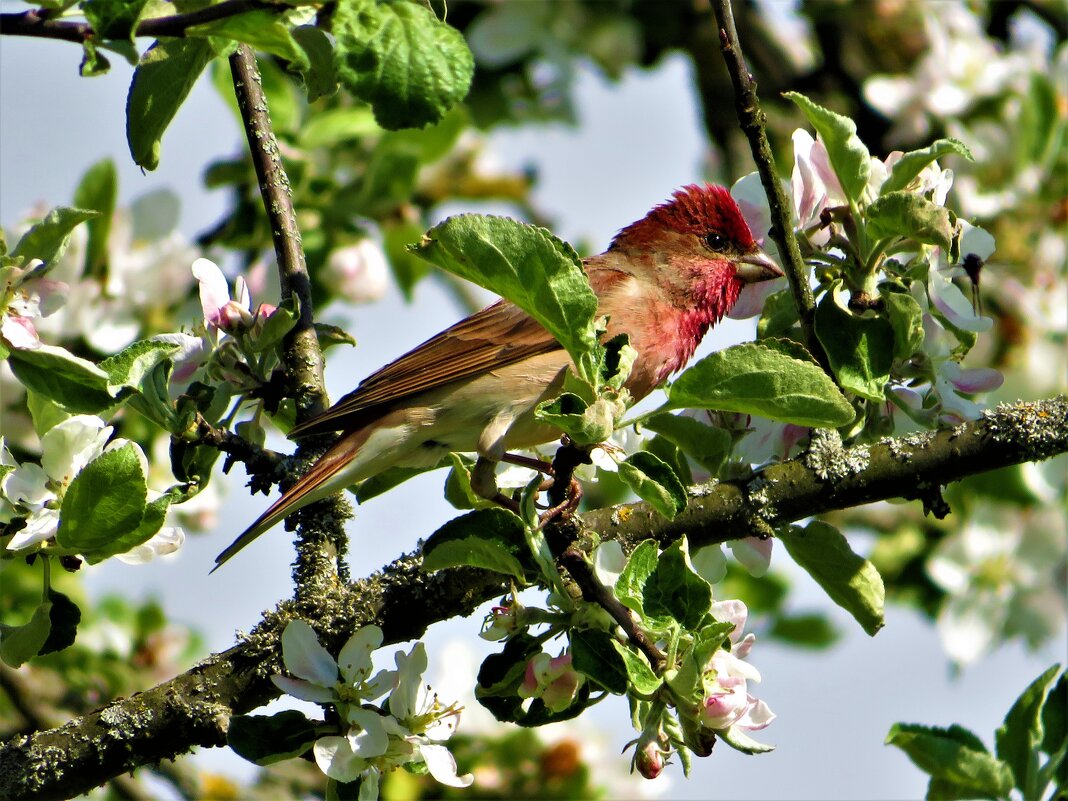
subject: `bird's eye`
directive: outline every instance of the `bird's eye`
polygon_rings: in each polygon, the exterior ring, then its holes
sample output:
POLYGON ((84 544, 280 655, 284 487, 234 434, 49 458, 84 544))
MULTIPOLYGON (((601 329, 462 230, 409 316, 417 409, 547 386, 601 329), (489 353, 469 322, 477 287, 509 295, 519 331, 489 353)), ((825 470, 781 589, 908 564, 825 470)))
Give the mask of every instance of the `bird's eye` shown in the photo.
POLYGON ((721 251, 726 249, 728 243, 725 237, 715 232, 711 232, 705 235, 704 240, 707 246, 714 251, 721 251))

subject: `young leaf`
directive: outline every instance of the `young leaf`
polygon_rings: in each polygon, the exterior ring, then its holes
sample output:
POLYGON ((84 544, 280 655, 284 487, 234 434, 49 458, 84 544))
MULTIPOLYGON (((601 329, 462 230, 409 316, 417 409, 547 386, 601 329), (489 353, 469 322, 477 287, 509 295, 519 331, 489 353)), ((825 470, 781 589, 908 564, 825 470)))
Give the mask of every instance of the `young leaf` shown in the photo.
POLYGON ((155 367, 180 350, 180 346, 174 343, 157 340, 141 340, 131 344, 118 353, 102 361, 98 366, 108 374, 108 392, 117 395, 121 389, 140 390, 143 383, 155 367))
POLYGON ((211 39, 177 38, 157 41, 142 57, 135 71, 127 100, 127 139, 133 160, 144 169, 153 170, 158 166, 161 138, 201 73, 214 58, 222 53, 211 39))
POLYGON ((295 710, 286 710, 269 716, 259 715, 239 715, 231 717, 227 734, 227 743, 238 755, 255 764, 263 766, 302 755, 312 746, 316 737, 315 725, 302 713, 295 710))
POLYGON ((53 209, 39 222, 35 224, 19 239, 10 255, 16 259, 41 259, 46 269, 52 266, 65 252, 73 229, 84 222, 98 216, 98 212, 90 209, 58 207, 53 209))
POLYGON ((643 616, 644 614, 644 585, 657 567, 658 549, 655 540, 649 539, 641 542, 631 553, 625 566, 616 583, 615 590, 617 596, 624 605, 643 616))
POLYGON ((668 408, 704 408, 758 415, 781 422, 814 427, 835 427, 851 423, 855 415, 852 407, 832 381, 815 363, 795 358, 763 343, 747 343, 721 350, 706 357, 681 374, 668 389, 668 408))
POLYGON ((827 292, 817 306, 814 319, 815 331, 827 354, 831 367, 843 388, 865 398, 881 402, 885 397, 884 388, 889 378, 894 353, 895 335, 892 325, 883 317, 865 317, 842 308, 838 303, 833 290, 827 292))
POLYGON ((147 490, 145 474, 134 443, 128 443, 122 447, 105 452, 88 464, 71 482, 63 498, 56 541, 61 546, 83 554, 108 548, 109 544, 139 527, 145 514, 147 490))
POLYGON ((450 567, 468 566, 486 569, 514 577, 518 582, 526 583, 529 574, 536 573, 536 568, 531 563, 521 522, 515 515, 502 508, 476 510, 448 522, 432 534, 423 547, 423 567, 430 572, 450 567))
POLYGON ((146 542, 158 533, 162 527, 169 507, 173 499, 172 494, 165 494, 146 504, 144 514, 138 526, 127 533, 120 533, 105 545, 83 551, 84 556, 89 564, 96 564, 114 555, 124 553, 146 542))
POLYGON ((927 165, 944 156, 953 154, 961 156, 970 161, 975 160, 966 146, 957 139, 938 139, 926 148, 905 153, 892 167, 890 174, 880 189, 881 195, 905 189, 920 173, 927 165))
POLYGON ((663 685, 663 679, 656 675, 642 654, 614 639, 610 639, 611 645, 622 659, 626 670, 626 677, 630 687, 640 696, 651 696, 663 685))
POLYGON ((538 405, 535 412, 535 418, 559 428, 570 437, 575 444, 581 446, 601 443, 608 439, 614 431, 616 419, 616 412, 621 412, 623 407, 617 402, 601 397, 589 405, 579 396, 565 391, 555 398, 538 405))
POLYGON ((302 73, 308 70, 310 65, 305 51, 294 38, 282 15, 277 12, 263 9, 258 9, 188 28, 186 32, 186 36, 209 37, 221 37, 247 44, 258 50, 270 53, 289 63, 293 69, 302 73))
POLYGON ((921 307, 911 295, 901 292, 882 291, 881 296, 884 301, 889 320, 894 332, 894 358, 907 359, 920 350, 923 344, 925 335, 922 321, 923 313, 921 307))
POLYGON ((930 201, 915 193, 902 191, 881 194, 867 209, 867 228, 874 238, 882 238, 900 236, 920 243, 936 245, 948 251, 951 245, 953 227, 949 210, 930 201))
POLYGON ((108 260, 107 246, 117 195, 117 175, 114 162, 109 158, 105 158, 90 167, 83 175, 75 191, 73 200, 76 206, 83 209, 95 211, 99 214, 91 218, 86 223, 88 234, 84 266, 84 275, 98 277, 104 275, 108 260))
POLYGON ((341 0, 334 10, 333 25, 339 77, 352 94, 372 104, 377 122, 387 129, 419 127, 439 121, 446 112, 466 96, 472 79, 474 67, 473 57, 462 35, 455 29, 438 19, 430 8, 422 4, 406 2, 380 3, 373 0, 341 0))
POLYGON ((1021 694, 1007 714, 1001 727, 997 729, 995 738, 997 755, 1011 768, 1017 787, 1024 791, 1024 798, 1036 797, 1027 791, 1035 785, 1035 776, 1031 775, 1037 767, 1037 761, 1033 757, 1044 741, 1043 718, 1043 709, 1060 670, 1060 665, 1054 665, 1033 681, 1021 694))
POLYGON ((642 588, 645 613, 652 618, 668 617, 676 621, 685 629, 695 629, 708 613, 712 603, 712 590, 710 585, 695 572, 690 562, 686 538, 681 538, 661 553, 654 571, 645 582, 642 588))
POLYGON ((301 70, 309 104, 320 98, 333 95, 337 90, 337 76, 332 43, 327 34, 314 25, 303 25, 293 29, 291 33, 295 40, 304 51, 309 65, 301 70))
POLYGON ((628 685, 628 671, 625 663, 614 647, 617 643, 607 632, 595 629, 577 630, 571 630, 570 637, 572 664, 575 669, 610 692, 619 695, 626 693, 628 685))
POLYGON ((846 195, 853 200, 859 200, 867 184, 871 167, 871 158, 867 148, 857 135, 855 121, 820 106, 801 94, 787 91, 783 96, 792 101, 800 108, 823 140, 832 166, 846 195))
POLYGON ((749 737, 747 733, 738 726, 732 726, 724 730, 718 730, 716 733, 721 740, 733 749, 749 755, 765 753, 775 750, 775 746, 759 742, 749 737))
POLYGON ((884 588, 881 576, 872 564, 852 551, 845 537, 834 527, 821 521, 813 521, 805 529, 793 525, 778 535, 792 558, 824 589, 832 600, 851 614, 868 634, 874 636, 884 624, 884 588))
POLYGON ((29 622, 20 626, 9 626, 0 624, 0 661, 13 668, 17 668, 38 654, 48 639, 51 625, 50 620, 51 602, 47 601, 39 604, 35 609, 29 622))
POLYGON ((125 40, 133 43, 134 31, 148 0, 86 0, 80 7, 99 40, 125 40))
POLYGON ((685 508, 687 499, 685 488, 673 470, 662 460, 648 451, 641 451, 631 455, 618 466, 618 475, 638 496, 647 502, 663 516, 671 520, 685 508))
POLYGON ((11 352, 8 363, 16 376, 25 386, 70 412, 94 414, 103 411, 117 402, 108 390, 108 374, 90 361, 77 357, 60 347, 42 345, 34 349, 19 349, 11 352))
POLYGON ((970 797, 1006 797, 1013 786, 1013 774, 1008 765, 987 752, 981 740, 969 731, 956 725, 946 728, 898 723, 891 727, 885 742, 902 749, 914 764, 933 777, 968 789, 971 793, 970 797))
POLYGON ((542 324, 570 354, 581 378, 596 384, 596 361, 593 354, 597 343, 594 324, 597 302, 574 248, 543 229, 501 217, 465 214, 449 218, 426 233, 421 242, 410 249, 419 256, 512 301, 542 324))

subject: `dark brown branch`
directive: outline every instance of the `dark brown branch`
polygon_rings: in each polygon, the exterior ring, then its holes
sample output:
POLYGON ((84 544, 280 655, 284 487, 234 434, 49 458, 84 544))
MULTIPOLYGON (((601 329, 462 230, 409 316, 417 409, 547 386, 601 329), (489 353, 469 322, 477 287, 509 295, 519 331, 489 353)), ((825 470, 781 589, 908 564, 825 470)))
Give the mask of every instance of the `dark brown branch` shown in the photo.
MULTIPOLYGON (((373 622, 382 626, 387 644, 417 638, 434 622, 471 614, 479 605, 502 595, 508 589, 501 575, 475 569, 453 569, 427 575, 417 555, 400 559, 370 577, 311 601, 290 602, 268 617, 245 643, 210 658, 179 677, 130 698, 116 699, 109 706, 57 728, 11 739, 0 747, 0 797, 11 800, 64 798, 81 793, 135 767, 178 756, 194 747, 223 745, 230 715, 248 712, 278 694, 268 677, 280 668, 277 637, 287 621, 298 613, 311 618, 326 646, 336 652, 355 627, 373 622)), ((957 481, 970 475, 1068 452, 1068 398, 1002 405, 976 421, 949 430, 890 439, 873 446, 842 449, 826 442, 806 456, 764 469, 748 479, 695 487, 687 509, 673 522, 658 517, 644 502, 585 513, 580 520, 585 527, 632 545, 651 536, 666 545, 685 533, 693 546, 736 539, 818 513, 893 498, 912 498, 929 487, 957 481)))
MULTIPOLYGON (((306 420, 324 409, 327 401, 323 371, 323 359, 314 328, 311 287, 288 179, 271 125, 267 102, 252 48, 242 43, 230 58, 233 83, 273 240, 283 302, 295 296, 299 306, 298 322, 284 339, 282 359, 289 385, 286 395, 295 399, 298 421, 306 420)), ((339 577, 347 579, 343 557, 345 549, 343 521, 348 517, 345 500, 325 500, 322 506, 312 506, 301 519, 306 522, 321 521, 323 525, 302 525, 294 576, 298 594, 313 594, 333 585, 339 577)), ((312 439, 298 449, 298 457, 317 456, 320 441, 312 439)))
POLYGON ((776 172, 774 157, 766 133, 766 117, 760 105, 756 90, 756 84, 746 64, 735 27, 730 0, 711 0, 718 24, 721 48, 734 89, 736 111, 739 123, 749 143, 769 204, 772 224, 770 235, 776 244, 793 294, 806 344, 809 350, 826 369, 827 361, 814 330, 813 322, 815 303, 808 276, 793 229, 791 207, 776 172))
MULTIPOLYGON (((191 12, 144 20, 137 27, 134 35, 142 37, 184 37, 190 28, 260 9, 279 9, 280 12, 289 8, 266 0, 225 0, 219 4, 207 6, 191 12)), ((0 14, 0 35, 12 35, 49 38, 82 43, 97 35, 93 28, 88 22, 52 19, 46 10, 32 9, 24 12, 0 14)))

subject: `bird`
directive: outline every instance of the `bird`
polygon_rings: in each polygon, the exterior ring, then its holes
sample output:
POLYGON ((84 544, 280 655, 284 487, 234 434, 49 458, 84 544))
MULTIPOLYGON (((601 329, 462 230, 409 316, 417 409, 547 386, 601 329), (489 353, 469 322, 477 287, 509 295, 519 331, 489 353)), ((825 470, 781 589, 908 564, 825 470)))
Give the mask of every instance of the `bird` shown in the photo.
MULTIPOLYGON (((341 431, 326 452, 218 557, 213 571, 282 519, 306 505, 394 467, 432 468, 451 452, 476 452, 479 458, 471 479, 476 493, 494 498, 493 467, 513 452, 559 439, 561 431, 534 418, 535 407, 559 394, 571 360, 567 352, 533 317, 503 298, 437 334, 363 380, 358 387, 321 414, 292 428, 290 438, 341 431)), ((617 232, 605 253, 583 259, 583 266, 598 301, 598 314, 607 317, 605 341, 625 332, 637 354, 625 386, 636 403, 688 362, 705 333, 732 309, 744 285, 778 277, 783 271, 759 246, 727 188, 706 183, 683 186, 637 221, 617 232)))

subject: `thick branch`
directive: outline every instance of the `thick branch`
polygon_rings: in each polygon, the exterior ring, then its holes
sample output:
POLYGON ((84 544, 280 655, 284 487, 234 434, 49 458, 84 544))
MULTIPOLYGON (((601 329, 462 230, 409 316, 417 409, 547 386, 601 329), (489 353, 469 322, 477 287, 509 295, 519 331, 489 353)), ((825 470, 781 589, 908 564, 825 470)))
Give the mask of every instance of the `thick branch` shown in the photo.
MULTIPOLYGON (((355 627, 374 621, 383 627, 387 643, 417 638, 433 623, 472 612, 481 604, 508 591, 502 575, 471 569, 455 569, 427 575, 416 556, 402 558, 369 578, 337 589, 317 607, 300 601, 284 604, 244 643, 211 658, 173 680, 57 728, 10 740, 0 748, 0 797, 13 800, 62 798, 81 793, 137 766, 177 756, 197 745, 223 745, 230 715, 248 712, 278 694, 267 677, 280 668, 277 637, 286 622, 298 613, 311 617, 326 645, 336 651, 355 627)), ((970 475, 1068 452, 1068 398, 1004 405, 984 414, 980 420, 936 433, 912 435, 848 449, 824 447, 793 460, 763 469, 748 479, 695 487, 687 509, 673 522, 658 517, 644 502, 585 513, 581 522, 606 537, 633 543, 652 536, 665 545, 685 533, 694 546, 743 537, 815 514, 885 499, 924 496, 933 488, 970 475)))
MULTIPOLYGON (((263 0, 225 0, 219 4, 207 6, 196 11, 144 20, 137 25, 134 35, 144 37, 184 37, 189 28, 205 24, 259 9, 279 8, 278 4, 263 0)), ((90 23, 52 19, 48 11, 43 9, 32 9, 24 12, 0 14, 0 34, 59 39, 81 44, 97 35, 90 23)), ((282 10, 290 7, 282 5, 282 10)))
POLYGON ((813 323, 815 303, 808 276, 793 229, 791 206, 776 172, 774 157, 766 133, 766 117, 760 106, 756 90, 756 83, 746 64, 735 27, 730 0, 713 0, 712 5, 718 22, 721 48, 734 89, 736 112, 740 126, 748 140, 769 204, 772 224, 770 235, 776 244, 793 294, 808 349, 822 364, 827 365, 822 347, 816 338, 813 323))

